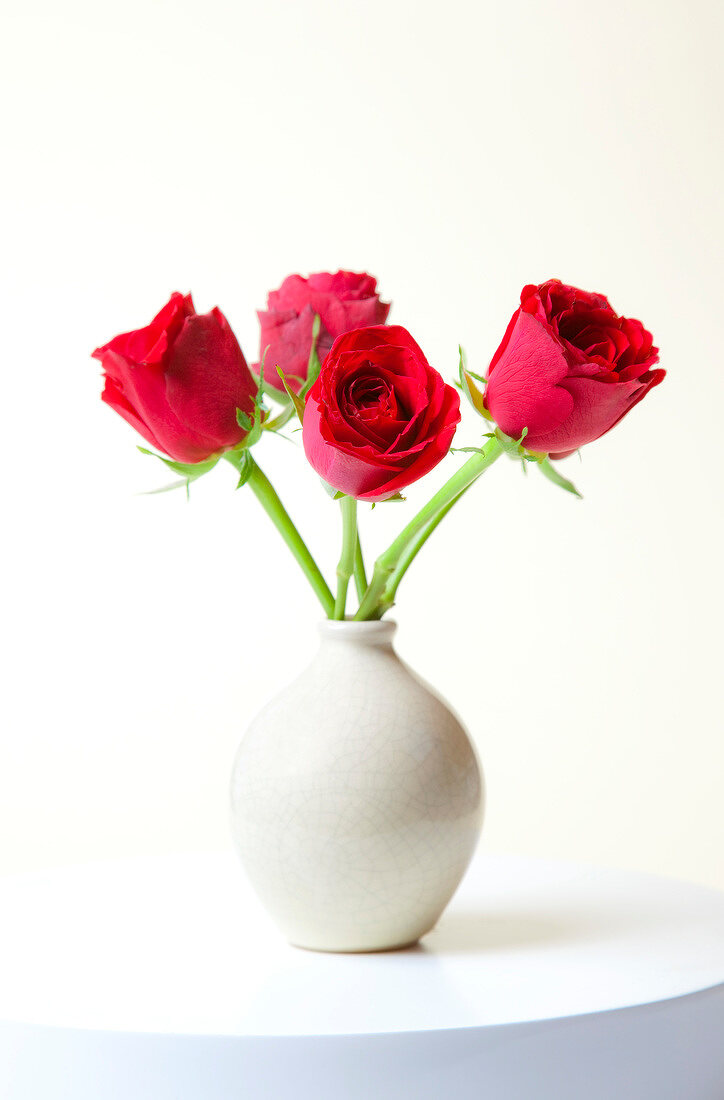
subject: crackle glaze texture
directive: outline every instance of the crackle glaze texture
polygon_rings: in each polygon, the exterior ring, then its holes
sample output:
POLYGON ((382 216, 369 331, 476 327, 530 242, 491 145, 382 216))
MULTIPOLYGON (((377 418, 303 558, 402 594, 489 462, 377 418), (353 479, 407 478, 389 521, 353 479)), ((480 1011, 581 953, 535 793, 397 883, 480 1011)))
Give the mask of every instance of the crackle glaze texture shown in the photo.
POLYGON ((310 668, 266 706, 252 723, 237 753, 232 775, 232 819, 234 840, 243 864, 261 900, 289 940, 298 946, 325 951, 380 951, 414 942, 433 927, 458 886, 473 853, 483 821, 483 779, 473 746, 458 718, 397 656, 392 645, 395 623, 385 622, 326 622, 320 625, 321 646, 310 668))

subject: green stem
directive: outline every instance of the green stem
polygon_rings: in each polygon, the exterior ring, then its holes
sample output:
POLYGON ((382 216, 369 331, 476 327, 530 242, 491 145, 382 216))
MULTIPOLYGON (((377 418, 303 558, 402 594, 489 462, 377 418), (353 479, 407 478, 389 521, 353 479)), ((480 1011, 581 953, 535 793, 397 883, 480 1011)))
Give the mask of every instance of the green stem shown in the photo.
POLYGON ((383 594, 382 601, 385 611, 394 605, 397 589, 403 577, 426 541, 455 504, 460 500, 470 487, 469 484, 458 496, 448 502, 408 545, 405 551, 401 556, 397 565, 389 579, 383 594))
POLYGON ((258 500, 284 539, 315 592, 328 618, 332 617, 334 610, 334 600, 330 589, 309 550, 281 502, 271 483, 252 457, 249 451, 245 451, 251 466, 247 482, 258 500))
POLYGON ((361 602, 367 589, 367 580, 361 543, 358 530, 354 564, 354 577, 358 600, 361 602))
MULTIPOLYGON (((385 590, 403 560, 407 560, 406 569, 416 554, 411 553, 409 560, 405 558, 417 538, 422 536, 432 521, 442 517, 463 492, 503 453, 503 445, 493 436, 480 451, 473 454, 424 506, 376 561, 371 581, 355 618, 359 620, 378 619, 383 615, 390 605, 384 600, 385 590)), ((419 546, 424 544, 426 538, 422 537, 419 546)), ((431 526, 428 534, 435 529, 431 526)))
POLYGON ((348 585, 355 568, 355 558, 358 541, 357 528, 357 500, 353 497, 345 496, 340 499, 343 527, 342 549, 337 570, 337 592, 333 616, 334 620, 343 620, 345 616, 348 585))

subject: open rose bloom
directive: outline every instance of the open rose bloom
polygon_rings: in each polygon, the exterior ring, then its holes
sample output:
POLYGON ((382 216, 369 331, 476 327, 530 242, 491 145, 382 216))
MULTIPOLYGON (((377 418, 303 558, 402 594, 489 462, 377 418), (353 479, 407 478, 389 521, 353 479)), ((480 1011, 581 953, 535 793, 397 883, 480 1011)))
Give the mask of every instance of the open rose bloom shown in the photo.
POLYGON ((610 430, 663 379, 665 372, 655 368, 658 352, 651 335, 639 321, 617 315, 603 295, 586 292, 553 279, 537 286, 528 284, 521 293, 521 305, 512 318, 489 367, 485 403, 491 415, 503 432, 517 439, 526 428, 525 447, 532 451, 548 453, 554 458, 562 458, 610 430))
POLYGON ((174 294, 149 325, 116 337, 93 353, 105 370, 103 398, 189 482, 206 475, 222 456, 236 469, 238 487, 251 489, 286 542, 330 619, 345 619, 349 582, 353 574, 359 602, 356 620, 379 620, 393 604, 399 582, 437 525, 478 478, 503 454, 537 465, 547 478, 569 491, 577 492, 548 459, 563 457, 609 431, 665 377, 651 336, 641 322, 617 315, 603 295, 585 292, 556 280, 527 286, 489 367, 484 394, 461 364, 460 386, 485 419, 485 430, 466 440, 463 459, 450 453, 460 418, 459 392, 444 380, 405 327, 385 324, 390 307, 379 295, 374 276, 341 270, 286 278, 259 315, 261 352, 265 360, 263 386, 280 393, 283 372, 288 398, 282 411, 270 412, 224 315, 217 308, 199 316, 189 295, 174 294), (301 422, 304 456, 341 505, 342 551, 336 573, 336 597, 255 456, 258 439, 278 433, 295 417, 301 422), (401 491, 446 461, 449 476, 376 561, 368 580, 357 518, 357 501, 372 503, 402 499, 401 491))
POLYGON ((432 368, 412 336, 402 326, 380 326, 354 330, 337 339, 321 368, 320 375, 307 396, 303 425, 304 448, 309 462, 330 486, 361 501, 384 501, 429 472, 447 454, 461 414, 458 393, 432 368))

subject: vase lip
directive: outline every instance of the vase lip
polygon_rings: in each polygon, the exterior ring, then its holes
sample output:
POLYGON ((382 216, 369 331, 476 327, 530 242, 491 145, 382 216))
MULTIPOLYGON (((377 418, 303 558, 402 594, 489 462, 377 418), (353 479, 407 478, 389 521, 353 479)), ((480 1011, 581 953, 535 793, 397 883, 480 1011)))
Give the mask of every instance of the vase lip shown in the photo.
POLYGON ((391 619, 358 621, 349 618, 344 620, 332 620, 326 619, 319 621, 318 628, 319 632, 323 638, 350 641, 356 641, 372 644, 384 643, 391 640, 397 628, 397 622, 391 619))

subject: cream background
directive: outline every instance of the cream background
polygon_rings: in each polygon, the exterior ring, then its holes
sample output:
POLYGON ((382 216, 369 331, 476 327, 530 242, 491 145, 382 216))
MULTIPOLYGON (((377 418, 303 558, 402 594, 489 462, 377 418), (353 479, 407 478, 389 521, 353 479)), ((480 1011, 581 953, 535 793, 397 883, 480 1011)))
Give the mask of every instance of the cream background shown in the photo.
MULTIPOLYGON (((661 347, 668 378, 620 427, 565 466, 586 496, 582 504, 502 460, 450 515, 400 589, 398 651, 454 704, 478 741, 490 791, 484 849, 583 859, 676 875, 724 887, 724 741, 721 720, 721 348, 722 6, 711 2, 536 3, 280 2, 38 2, 19 7, 4 3, 0 40, 3 170, 2 246, 4 679, 0 741, 0 870, 102 857, 228 846, 227 786, 234 749, 251 714, 307 661, 315 639, 316 603, 249 493, 234 493, 232 470, 219 470, 184 496, 137 496, 166 482, 161 466, 136 452, 134 432, 98 401, 101 379, 89 352, 117 332, 145 324, 173 289, 192 290, 199 310, 220 304, 252 360, 258 339, 254 311, 288 272, 347 267, 372 270, 394 305, 390 320, 407 325, 440 370, 453 375, 458 340, 481 371, 499 342, 523 284, 553 276, 609 294, 617 310, 643 318, 661 347)), ((270 439, 259 456, 329 571, 338 553, 337 511, 288 444, 270 439)), ((452 457, 401 505, 360 512, 370 558, 454 466, 452 457)), ((470 411, 458 443, 473 442, 480 427, 470 411)))

